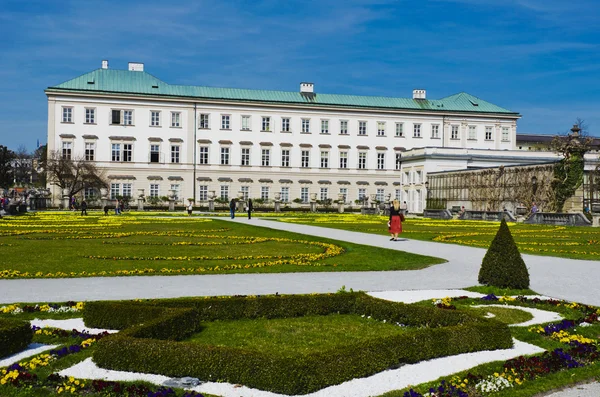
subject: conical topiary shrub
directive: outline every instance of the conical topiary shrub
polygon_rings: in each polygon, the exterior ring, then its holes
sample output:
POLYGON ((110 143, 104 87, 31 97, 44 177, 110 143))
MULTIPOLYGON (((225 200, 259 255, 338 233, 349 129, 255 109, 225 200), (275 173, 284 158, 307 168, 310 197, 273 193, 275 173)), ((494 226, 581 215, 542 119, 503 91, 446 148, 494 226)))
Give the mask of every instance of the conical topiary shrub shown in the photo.
POLYGON ((500 227, 487 252, 483 260, 478 279, 481 284, 503 288, 525 289, 529 287, 529 276, 527 268, 516 245, 508 227, 504 219, 501 222, 500 227))

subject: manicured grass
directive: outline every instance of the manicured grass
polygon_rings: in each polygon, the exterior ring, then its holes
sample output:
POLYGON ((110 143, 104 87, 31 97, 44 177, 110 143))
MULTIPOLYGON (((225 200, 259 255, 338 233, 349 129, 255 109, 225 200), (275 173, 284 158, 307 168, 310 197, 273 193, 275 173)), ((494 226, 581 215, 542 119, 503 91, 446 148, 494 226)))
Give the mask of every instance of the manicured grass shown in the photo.
POLYGON ((466 309, 469 313, 484 317, 489 313, 495 315, 494 319, 507 324, 516 324, 524 322, 532 319, 533 315, 529 313, 522 310, 510 308, 492 307, 484 308, 470 308, 466 309))
POLYGON ((106 217, 97 212, 83 218, 76 212, 46 213, 0 219, 0 245, 4 254, 0 270, 0 278, 21 277, 62 277, 147 275, 156 274, 205 274, 346 271, 413 270, 444 262, 442 259, 336 241, 199 217, 156 217, 132 214, 106 217))
POLYGON ((225 321, 204 322, 202 331, 187 339, 199 344, 206 345, 250 348, 259 351, 293 355, 313 353, 319 351, 332 349, 343 345, 358 344, 370 340, 399 334, 405 332, 405 328, 356 315, 338 315, 334 314, 325 316, 310 316, 294 318, 225 321))
MULTIPOLYGON (((588 227, 571 227, 561 226, 531 225, 520 223, 510 223, 509 227, 521 254, 528 254, 554 256, 567 258, 600 260, 600 239, 596 228, 588 227)), ((447 220, 440 220, 417 218, 408 218, 403 224, 402 237, 412 239, 450 243, 484 248, 488 248, 499 227, 499 222, 447 220)), ((350 214, 287 214, 276 219, 280 221, 369 233, 387 235, 387 217, 350 214)))

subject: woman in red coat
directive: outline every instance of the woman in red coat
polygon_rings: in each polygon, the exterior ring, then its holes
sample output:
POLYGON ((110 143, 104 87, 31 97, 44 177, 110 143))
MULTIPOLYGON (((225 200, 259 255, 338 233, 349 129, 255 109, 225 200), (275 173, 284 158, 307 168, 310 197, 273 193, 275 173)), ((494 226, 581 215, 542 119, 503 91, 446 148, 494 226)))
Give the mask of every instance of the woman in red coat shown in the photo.
POLYGON ((388 224, 388 228, 389 232, 392 236, 391 241, 398 241, 398 234, 402 232, 402 220, 403 216, 399 201, 394 199, 390 209, 390 214, 388 224))

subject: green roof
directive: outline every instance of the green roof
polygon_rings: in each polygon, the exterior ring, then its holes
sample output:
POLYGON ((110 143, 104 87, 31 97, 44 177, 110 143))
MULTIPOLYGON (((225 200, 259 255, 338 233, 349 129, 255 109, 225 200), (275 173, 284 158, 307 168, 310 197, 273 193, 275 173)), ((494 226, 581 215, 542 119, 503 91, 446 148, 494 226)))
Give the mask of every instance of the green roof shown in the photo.
POLYGON ((437 100, 349 95, 317 93, 313 95, 306 95, 296 92, 224 88, 196 86, 172 85, 168 84, 146 72, 110 69, 97 69, 73 79, 48 88, 47 92, 65 91, 76 92, 92 92, 167 97, 176 97, 238 101, 247 101, 271 103, 302 104, 308 104, 315 106, 361 107, 372 108, 401 109, 448 112, 468 112, 506 114, 518 116, 518 113, 500 107, 463 92, 437 100))

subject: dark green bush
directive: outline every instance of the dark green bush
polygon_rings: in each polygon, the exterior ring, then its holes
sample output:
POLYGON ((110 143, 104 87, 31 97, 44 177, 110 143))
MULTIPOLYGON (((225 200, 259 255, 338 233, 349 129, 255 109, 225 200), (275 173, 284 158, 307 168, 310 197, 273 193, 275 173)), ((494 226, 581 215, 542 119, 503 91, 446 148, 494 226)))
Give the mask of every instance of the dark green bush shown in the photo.
POLYGON ((29 322, 15 319, 0 319, 0 358, 5 357, 24 350, 32 341, 33 333, 29 322))
POLYGON ((119 370, 162 374, 175 377, 192 376, 205 380, 221 380, 285 394, 304 394, 355 378, 367 376, 406 363, 467 352, 512 347, 512 340, 508 327, 496 321, 477 318, 463 312, 389 302, 373 298, 363 293, 337 294, 212 298, 189 298, 144 302, 97 302, 93 305, 86 305, 86 325, 104 323, 115 329, 116 325, 137 324, 118 334, 100 340, 94 353, 94 361, 102 367, 119 370), (209 346, 185 342, 176 342, 196 331, 202 321, 294 317, 310 315, 326 315, 332 313, 368 315, 376 319, 418 327, 393 337, 387 337, 325 351, 292 356, 240 348, 209 346))
POLYGON ((530 283, 528 271, 504 218, 501 222, 500 227, 487 252, 483 260, 478 279, 481 284, 497 287, 504 288, 524 289, 528 288, 530 283))

